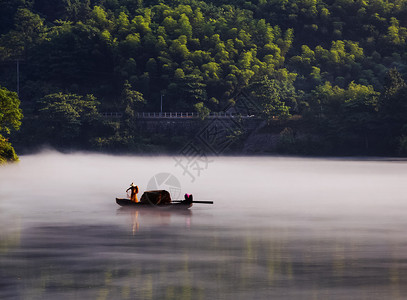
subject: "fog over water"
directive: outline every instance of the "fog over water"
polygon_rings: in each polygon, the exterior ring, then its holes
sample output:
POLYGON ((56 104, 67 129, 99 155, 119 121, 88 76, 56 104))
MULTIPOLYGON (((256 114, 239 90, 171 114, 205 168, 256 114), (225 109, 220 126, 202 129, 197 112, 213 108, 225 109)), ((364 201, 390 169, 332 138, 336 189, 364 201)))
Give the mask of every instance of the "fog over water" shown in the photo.
POLYGON ((202 171, 193 170, 194 180, 177 165, 174 157, 115 156, 96 154, 45 152, 41 154, 22 156, 20 163, 0 167, 0 299, 407 299, 407 162, 394 160, 320 159, 270 157, 211 157, 209 163, 201 165, 202 171), (195 200, 214 200, 214 205, 196 204, 188 211, 122 209, 115 202, 115 197, 124 197, 131 181, 140 187, 139 197, 155 181, 157 188, 169 188, 174 198, 180 199, 184 193, 192 193, 195 200))

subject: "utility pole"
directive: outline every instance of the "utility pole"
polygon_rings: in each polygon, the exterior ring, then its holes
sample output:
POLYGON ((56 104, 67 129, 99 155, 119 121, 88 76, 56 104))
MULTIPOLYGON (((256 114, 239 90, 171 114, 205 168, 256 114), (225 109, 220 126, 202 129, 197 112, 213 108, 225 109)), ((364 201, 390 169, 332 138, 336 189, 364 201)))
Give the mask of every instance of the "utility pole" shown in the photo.
POLYGON ((162 93, 161 96, 161 111, 160 109, 162 115, 163 109, 163 99, 164 95, 162 93))
POLYGON ((17 73, 17 94, 19 97, 19 59, 17 59, 17 65, 16 63, 17 73))

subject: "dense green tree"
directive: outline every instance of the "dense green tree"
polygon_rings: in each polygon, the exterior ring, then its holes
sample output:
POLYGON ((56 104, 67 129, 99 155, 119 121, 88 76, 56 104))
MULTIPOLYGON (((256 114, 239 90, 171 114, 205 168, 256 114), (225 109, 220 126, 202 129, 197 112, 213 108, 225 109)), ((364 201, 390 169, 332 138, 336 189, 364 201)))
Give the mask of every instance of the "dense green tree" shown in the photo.
POLYGON ((377 137, 377 127, 378 119, 377 106, 379 94, 372 86, 367 86, 361 85, 351 82, 346 89, 338 86, 332 86, 328 81, 324 84, 317 87, 312 93, 310 104, 321 125, 321 129, 337 147, 343 151, 347 148, 351 149, 355 147, 368 151, 370 147, 370 140, 377 137))
POLYGON ((20 107, 20 101, 18 97, 17 93, 9 91, 5 88, 0 87, 0 133, 10 134, 12 129, 18 130, 21 125, 21 120, 23 116, 20 107))
POLYGON ((206 107, 204 103, 203 102, 199 102, 194 105, 195 110, 197 113, 200 119, 203 120, 210 114, 210 109, 206 107))
POLYGON ((18 156, 16 155, 15 151, 10 142, 2 136, 0 134, 0 165, 5 163, 8 162, 13 162, 18 160, 18 156))
POLYGON ((204 102, 207 100, 206 85, 203 81, 202 77, 194 75, 188 75, 184 76, 180 75, 179 77, 175 78, 174 82, 168 86, 168 92, 166 96, 166 107, 173 111, 186 110, 189 108, 194 107, 195 104, 199 102, 204 102))
POLYGON ((79 142, 86 142, 87 138, 89 138, 89 131, 94 125, 95 127, 100 117, 97 109, 98 103, 93 95, 86 95, 85 97, 74 94, 67 94, 58 93, 47 95, 41 100, 41 108, 39 109, 40 123, 42 124, 39 136, 46 137, 52 136, 57 146, 70 144, 73 145, 79 142))
POLYGON ((124 126, 126 130, 134 129, 134 123, 133 121, 135 117, 135 113, 145 106, 145 100, 140 92, 133 90, 131 85, 127 80, 124 84, 122 93, 121 98, 121 103, 124 109, 123 118, 124 126))
POLYGON ((402 135, 407 135, 407 85, 399 72, 394 68, 388 71, 384 85, 385 88, 380 98, 379 105, 379 111, 385 130, 385 134, 390 137, 398 137, 402 135))
MULTIPOLYGON (((367 86, 356 84, 352 81, 346 89, 341 88, 338 86, 332 86, 329 82, 325 82, 325 84, 317 87, 312 93, 312 102, 314 110, 321 113, 327 117, 332 118, 336 116, 342 117, 348 113, 346 112, 361 113, 373 113, 376 109, 379 93, 374 90, 372 86, 367 86)), ((352 119, 356 116, 352 115, 352 119)))
POLYGON ((284 81, 270 78, 266 76, 260 80, 253 83, 247 89, 252 100, 262 108, 262 112, 269 122, 274 119, 287 119, 290 115, 290 108, 285 101, 293 103, 295 106, 297 95, 294 86, 289 81, 285 80, 284 81))
POLYGON ((365 148, 369 150, 369 136, 372 136, 372 132, 376 130, 377 124, 377 105, 379 93, 374 90, 372 86, 358 85, 351 81, 344 95, 345 100, 343 106, 342 129, 348 132, 348 134, 355 133, 363 140, 365 148))
POLYGON ((31 1, 21 0, 4 0, 0 1, 0 10, 1 14, 0 23, 0 34, 2 34, 6 33, 11 30, 14 26, 14 17, 16 13, 16 11, 20 8, 30 8, 32 5, 31 1))
POLYGON ((10 135, 11 130, 17 130, 21 127, 22 112, 19 107, 20 103, 19 99, 16 93, 8 91, 6 88, 0 88, 0 164, 9 161, 14 161, 19 160, 10 142, 8 142, 6 138, 4 138, 2 134, 6 135, 10 135))
POLYGON ((34 10, 43 16, 45 16, 48 21, 53 21, 59 19, 64 19, 66 15, 66 8, 67 10, 66 4, 70 3, 72 1, 60 0, 36 0, 34 1, 33 2, 33 10, 34 10))
POLYGON ((43 19, 38 15, 25 8, 19 8, 16 13, 14 23, 15 25, 13 29, 1 37, 0 42, 0 58, 7 59, 25 58, 28 54, 28 50, 39 44, 43 40, 45 28, 43 23, 43 19))
POLYGON ((401 75, 395 67, 387 72, 384 84, 384 91, 380 99, 379 108, 382 113, 387 115, 387 117, 398 117, 402 116, 406 112, 407 104, 407 99, 403 98, 407 85, 401 75))

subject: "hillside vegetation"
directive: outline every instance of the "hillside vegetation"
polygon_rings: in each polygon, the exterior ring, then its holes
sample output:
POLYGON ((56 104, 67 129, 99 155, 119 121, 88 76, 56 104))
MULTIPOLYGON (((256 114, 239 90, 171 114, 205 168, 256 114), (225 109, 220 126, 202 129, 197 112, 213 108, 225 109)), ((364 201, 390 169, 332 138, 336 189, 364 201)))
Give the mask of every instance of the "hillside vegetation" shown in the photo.
MULTIPOLYGON (((301 136, 314 137, 322 147, 314 147, 324 154, 373 154, 394 155, 407 153, 407 88, 404 80, 407 74, 407 0, 331 0, 256 0, 252 1, 140 0, 3 0, 0 4, 0 86, 16 91, 16 60, 20 63, 19 94, 25 118, 21 132, 14 138, 22 146, 48 144, 52 146, 134 150, 135 144, 141 145, 155 142, 138 132, 132 119, 136 111, 159 111, 161 95, 165 97, 163 111, 221 111, 232 104, 242 92, 259 106, 258 114, 272 126, 273 122, 288 122, 295 114, 302 121, 284 131, 293 135, 294 143, 285 148, 289 152, 303 154, 301 136), (121 123, 107 122, 100 118, 100 112, 124 112, 121 123)), ((318 150, 306 151, 318 155, 318 150)))

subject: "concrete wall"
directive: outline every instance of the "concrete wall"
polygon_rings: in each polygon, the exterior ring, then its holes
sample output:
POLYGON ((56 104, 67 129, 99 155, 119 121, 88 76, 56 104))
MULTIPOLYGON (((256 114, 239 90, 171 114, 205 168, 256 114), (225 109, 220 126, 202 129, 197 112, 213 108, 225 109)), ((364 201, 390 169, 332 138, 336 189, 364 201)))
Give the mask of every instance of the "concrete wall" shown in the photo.
POLYGON ((166 134, 176 136, 193 136, 208 129, 214 130, 227 134, 235 130, 251 131, 256 129, 262 121, 258 119, 244 118, 245 119, 233 118, 209 118, 203 121, 196 118, 183 118, 175 119, 164 118, 160 119, 154 118, 140 118, 136 120, 137 127, 144 132, 154 134, 166 134))

